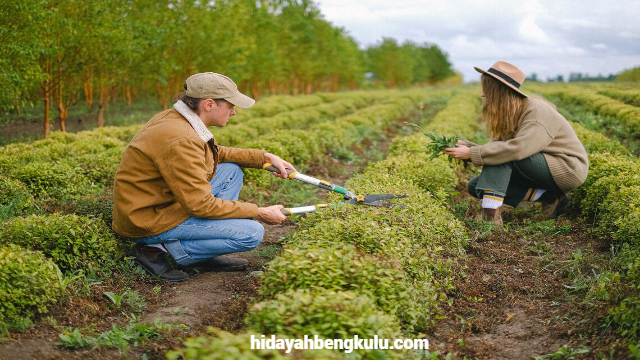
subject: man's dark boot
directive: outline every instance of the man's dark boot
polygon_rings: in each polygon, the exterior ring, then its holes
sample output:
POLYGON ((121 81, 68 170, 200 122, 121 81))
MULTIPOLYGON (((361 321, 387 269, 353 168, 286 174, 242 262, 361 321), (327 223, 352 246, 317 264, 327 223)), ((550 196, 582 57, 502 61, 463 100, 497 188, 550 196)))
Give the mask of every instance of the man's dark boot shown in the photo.
POLYGON ((211 271, 241 271, 246 269, 249 263, 246 259, 237 258, 233 258, 226 256, 222 255, 199 262, 185 267, 188 270, 194 269, 200 271, 204 272, 211 271))
POLYGON ((170 261, 166 257, 166 253, 160 249, 153 247, 147 246, 144 244, 136 244, 132 251, 132 255, 136 257, 136 262, 152 275, 168 281, 176 282, 185 280, 188 278, 188 274, 182 271, 173 269, 170 261))

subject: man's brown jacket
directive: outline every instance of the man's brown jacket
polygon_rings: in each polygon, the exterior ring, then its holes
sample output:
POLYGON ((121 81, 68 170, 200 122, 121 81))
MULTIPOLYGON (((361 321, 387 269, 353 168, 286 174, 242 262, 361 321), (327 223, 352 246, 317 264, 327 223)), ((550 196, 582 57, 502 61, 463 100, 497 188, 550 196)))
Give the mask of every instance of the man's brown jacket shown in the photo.
POLYGON ((209 181, 214 177, 218 162, 232 162, 244 167, 260 168, 264 161, 264 151, 239 149, 210 144, 201 139, 186 119, 173 108, 160 113, 153 117, 133 139, 126 149, 115 176, 114 188, 113 229, 119 234, 127 237, 136 238, 158 235, 175 227, 190 217, 210 219, 253 218, 257 216, 257 205, 243 202, 218 199, 212 195, 209 181))

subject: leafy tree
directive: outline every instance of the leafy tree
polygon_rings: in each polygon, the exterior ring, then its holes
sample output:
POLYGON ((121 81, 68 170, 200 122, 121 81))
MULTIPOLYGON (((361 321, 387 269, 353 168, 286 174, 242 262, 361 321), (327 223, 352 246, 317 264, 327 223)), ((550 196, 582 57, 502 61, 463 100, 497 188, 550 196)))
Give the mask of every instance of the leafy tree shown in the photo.
POLYGON ((416 47, 412 43, 408 43, 403 46, 399 46, 396 40, 392 38, 384 38, 379 45, 368 48, 367 53, 370 61, 369 66, 375 77, 377 79, 383 82, 385 86, 392 88, 400 86, 406 86, 412 83, 415 60, 413 56, 416 51, 416 47))
POLYGON ((45 80, 46 76, 43 72, 39 62, 41 50, 43 47, 42 34, 44 30, 47 13, 46 5, 48 1, 42 0, 16 0, 8 2, 3 5, 3 10, 0 14, 0 38, 2 38, 2 46, 0 46, 0 109, 7 110, 14 108, 19 112, 21 106, 31 104, 39 98, 33 95, 39 83, 45 80))
POLYGON ((618 76, 614 79, 617 81, 625 81, 640 82, 640 67, 637 67, 632 69, 626 70, 617 75, 618 76))

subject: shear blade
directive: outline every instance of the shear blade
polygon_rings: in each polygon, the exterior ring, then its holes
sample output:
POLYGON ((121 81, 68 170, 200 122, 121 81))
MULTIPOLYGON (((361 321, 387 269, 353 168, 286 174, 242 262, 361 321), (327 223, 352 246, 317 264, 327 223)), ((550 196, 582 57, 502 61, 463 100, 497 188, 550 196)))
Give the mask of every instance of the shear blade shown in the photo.
POLYGON ((380 200, 384 200, 401 198, 405 198, 409 197, 406 195, 386 194, 376 194, 372 195, 369 195, 365 196, 364 202, 372 202, 380 200))

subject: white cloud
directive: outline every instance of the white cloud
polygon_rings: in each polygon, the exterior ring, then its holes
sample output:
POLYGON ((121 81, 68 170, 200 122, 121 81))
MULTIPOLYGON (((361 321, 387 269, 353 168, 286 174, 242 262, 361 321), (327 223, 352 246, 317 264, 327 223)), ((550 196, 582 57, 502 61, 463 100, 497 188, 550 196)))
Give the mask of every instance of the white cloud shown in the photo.
POLYGON ((536 23, 536 15, 527 15, 522 21, 519 28, 519 34, 523 36, 526 39, 543 44, 550 44, 551 41, 546 32, 539 27, 536 23))
POLYGON ((640 1, 610 0, 584 0, 578 2, 547 0, 526 0, 520 1, 498 0, 487 1, 467 0, 397 0, 393 2, 386 0, 317 0, 321 11, 327 20, 338 26, 343 27, 364 47, 380 41, 383 36, 392 37, 400 41, 428 42, 435 43, 448 54, 453 66, 463 74, 466 80, 478 80, 478 74, 473 70, 473 66, 488 67, 498 60, 511 62, 522 68, 527 74, 535 72, 542 79, 563 74, 567 79, 569 72, 579 72, 592 74, 609 74, 640 65, 640 22, 636 19, 640 13, 640 1))
POLYGON ((597 21, 592 20, 588 19, 582 19, 570 18, 568 19, 560 19, 560 27, 566 30, 572 30, 576 28, 598 29, 607 28, 608 26, 597 21))
POLYGON ((619 35, 620 37, 628 39, 636 39, 640 38, 640 34, 639 33, 635 33, 628 31, 623 31, 619 33, 619 35))

